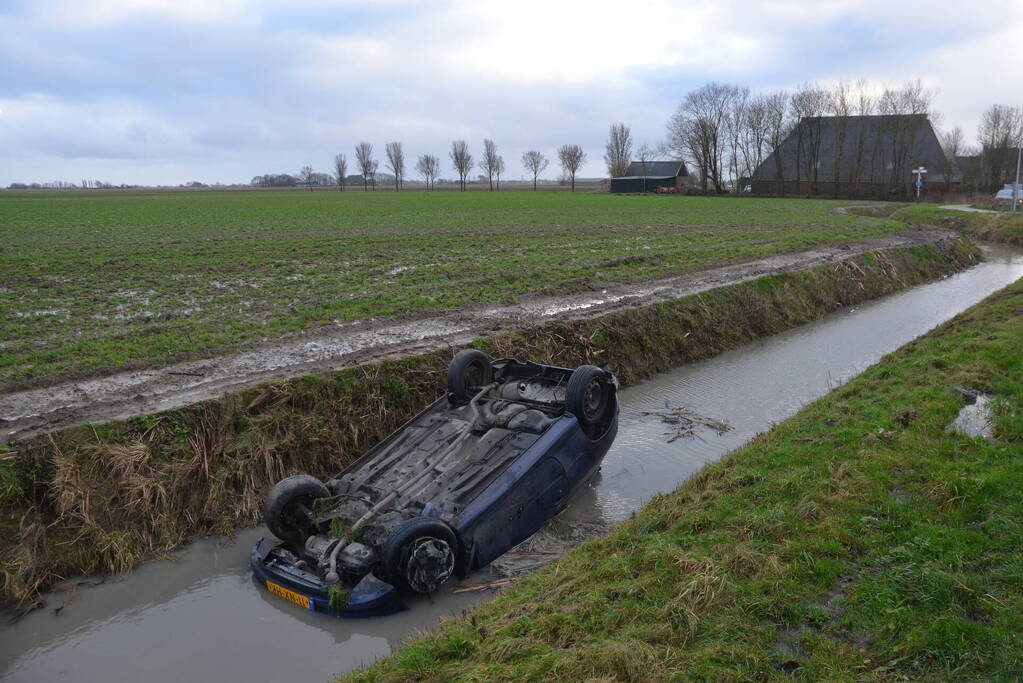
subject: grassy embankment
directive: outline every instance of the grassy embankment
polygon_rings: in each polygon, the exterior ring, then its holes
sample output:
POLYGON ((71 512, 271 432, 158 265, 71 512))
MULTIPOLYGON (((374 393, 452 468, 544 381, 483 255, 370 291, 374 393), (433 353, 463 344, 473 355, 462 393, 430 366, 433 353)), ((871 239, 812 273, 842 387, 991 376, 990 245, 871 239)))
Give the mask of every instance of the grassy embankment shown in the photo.
MULTIPOLYGON (((440 393, 448 354, 436 353, 270 383, 157 415, 141 415, 126 421, 64 429, 18 445, 19 456, 0 466, 5 491, 0 516, 0 601, 28 606, 39 589, 76 574, 123 571, 194 536, 225 531, 256 520, 262 496, 280 478, 299 471, 328 476, 403 422, 440 393)), ((514 356, 572 367, 585 363, 611 363, 624 385, 678 365, 702 358, 819 317, 839 307, 874 298, 959 270, 977 261, 978 251, 964 242, 872 252, 829 265, 786 274, 773 275, 672 301, 575 322, 556 322, 503 333, 476 342, 493 357, 514 356)))
POLYGON ((939 226, 958 231, 973 239, 991 241, 1023 246, 1023 215, 1012 216, 1007 213, 996 213, 967 212, 952 210, 946 210, 930 204, 913 204, 900 209, 890 215, 894 219, 912 223, 939 226))
POLYGON ((766 680, 795 676, 811 680, 1019 680, 1023 675, 1023 401, 1023 281, 1001 291, 902 349, 683 484, 675 493, 656 497, 633 518, 472 611, 351 678, 364 681, 599 680, 766 680), (954 386, 994 392, 996 444, 944 431, 964 403, 954 386))
POLYGON ((53 383, 61 379, 216 355, 351 320, 425 313, 539 295, 552 295, 665 276, 825 244, 839 244, 905 229, 898 221, 835 214, 838 201, 696 197, 632 196, 554 192, 452 193, 246 192, 97 193, 89 196, 0 194, 0 392, 53 383))

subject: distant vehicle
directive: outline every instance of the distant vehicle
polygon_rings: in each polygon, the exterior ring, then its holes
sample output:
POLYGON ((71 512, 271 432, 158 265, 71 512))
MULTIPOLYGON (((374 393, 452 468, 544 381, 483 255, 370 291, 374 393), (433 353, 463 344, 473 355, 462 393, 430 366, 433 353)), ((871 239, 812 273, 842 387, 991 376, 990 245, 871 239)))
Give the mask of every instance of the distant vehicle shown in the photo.
MULTIPOLYGON (((994 199, 999 203, 1004 202, 1011 207, 1014 183, 1006 183, 1004 187, 995 194, 994 199)), ((1017 185, 1018 189, 1016 194, 1017 198, 1017 205, 1023 209, 1023 182, 1017 185)))
POLYGON ((406 609, 401 593, 432 594, 453 575, 463 576, 486 565, 534 533, 596 473, 618 430, 617 381, 609 371, 586 364, 574 370, 509 359, 493 361, 476 349, 457 353, 448 368, 447 393, 326 483, 305 474, 278 481, 265 500, 264 519, 271 532, 283 542, 275 544, 261 539, 250 553, 253 572, 269 591, 308 610, 346 617, 374 616, 406 609))

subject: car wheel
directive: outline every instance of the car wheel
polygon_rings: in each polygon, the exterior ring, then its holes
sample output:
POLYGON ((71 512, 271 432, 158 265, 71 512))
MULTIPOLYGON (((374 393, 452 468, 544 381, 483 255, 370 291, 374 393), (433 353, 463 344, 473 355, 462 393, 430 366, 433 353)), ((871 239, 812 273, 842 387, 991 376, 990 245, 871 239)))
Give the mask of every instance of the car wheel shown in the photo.
POLYGON ((577 368, 572 374, 568 383, 566 398, 566 409, 574 415, 584 427, 593 427, 605 421, 612 402, 612 389, 606 372, 597 367, 590 365, 585 365, 577 368))
POLYGON ((449 392, 455 396, 458 400, 467 401, 472 398, 484 387, 492 382, 493 372, 489 357, 483 352, 473 349, 465 349, 456 354, 449 365, 447 383, 449 392))
POLYGON ((320 480, 309 475, 300 474, 283 479, 272 488, 264 503, 264 520, 267 526, 274 535, 285 541, 300 542, 315 529, 311 518, 312 510, 316 500, 330 497, 330 491, 320 480))
POLYGON ((383 551, 382 561, 387 578, 391 583, 401 590, 423 594, 433 593, 449 579, 454 571, 457 551, 457 541, 453 530, 444 522, 435 518, 416 517, 403 523, 390 536, 383 551))

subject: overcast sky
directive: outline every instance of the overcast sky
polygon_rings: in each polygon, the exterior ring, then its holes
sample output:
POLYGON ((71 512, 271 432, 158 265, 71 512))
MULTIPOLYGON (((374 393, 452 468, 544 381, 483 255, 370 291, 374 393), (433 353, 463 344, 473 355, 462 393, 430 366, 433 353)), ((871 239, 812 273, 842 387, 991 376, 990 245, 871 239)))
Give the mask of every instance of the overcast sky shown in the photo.
POLYGON ((552 157, 558 144, 579 143, 589 154, 582 176, 603 175, 602 146, 610 122, 631 124, 637 142, 661 142, 666 121, 686 92, 710 80, 747 85, 757 92, 792 87, 809 79, 824 84, 864 78, 892 86, 917 77, 939 92, 936 104, 945 127, 961 125, 972 143, 980 113, 989 103, 1023 103, 1023 4, 1019 1, 956 2, 875 0, 700 2, 584 1, 425 2, 334 0, 0 0, 0 183, 91 179, 120 183, 245 182, 258 173, 295 172, 304 164, 329 172, 333 154, 366 139, 381 153, 388 140, 402 140, 409 157, 428 152, 441 156, 444 177, 454 176, 446 153, 453 138, 466 139, 477 156, 485 137, 494 137, 514 179, 522 176, 520 153, 534 146, 552 157))

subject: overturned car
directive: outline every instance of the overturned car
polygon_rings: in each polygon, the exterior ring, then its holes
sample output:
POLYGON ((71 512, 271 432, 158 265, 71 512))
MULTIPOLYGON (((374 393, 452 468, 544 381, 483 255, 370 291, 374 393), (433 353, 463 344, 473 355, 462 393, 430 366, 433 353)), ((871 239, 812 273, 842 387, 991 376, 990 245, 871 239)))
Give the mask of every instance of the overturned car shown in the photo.
POLYGON ((509 359, 493 361, 477 349, 458 352, 448 368, 447 393, 326 483, 307 475, 295 475, 277 483, 266 498, 263 518, 280 543, 261 541, 252 549, 251 562, 256 577, 271 592, 310 610, 341 616, 374 616, 406 609, 401 594, 430 594, 451 578, 481 568, 536 532, 597 470, 616 436, 618 424, 617 382, 609 371, 586 364, 574 370, 509 359))

